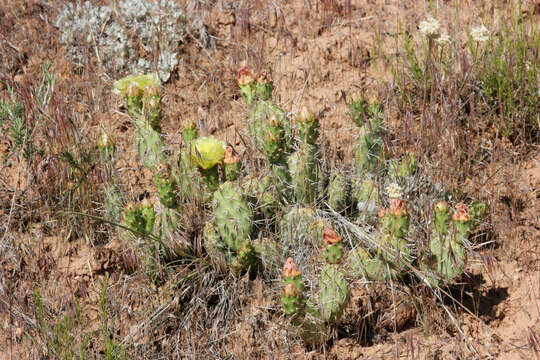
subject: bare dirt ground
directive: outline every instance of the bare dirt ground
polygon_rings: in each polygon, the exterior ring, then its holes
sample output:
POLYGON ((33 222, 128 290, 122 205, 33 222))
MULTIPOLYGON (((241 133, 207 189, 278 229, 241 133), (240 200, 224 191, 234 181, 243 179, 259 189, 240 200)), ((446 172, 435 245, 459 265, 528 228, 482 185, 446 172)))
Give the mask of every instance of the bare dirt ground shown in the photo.
MULTIPOLYGON (((400 31, 417 33, 417 24, 428 12, 428 2, 352 0, 350 10, 344 1, 283 0, 274 2, 253 1, 248 12, 239 11, 240 5, 230 1, 200 1, 191 7, 202 13, 217 46, 203 49, 193 40, 182 48, 182 61, 169 82, 164 85, 164 132, 168 144, 173 147, 180 143, 180 123, 189 116, 197 119, 204 133, 216 135, 236 146, 241 156, 250 157, 244 145, 247 132, 245 121, 247 108, 238 98, 236 70, 244 60, 255 69, 270 68, 275 82, 275 97, 284 109, 294 114, 304 105, 320 113, 323 139, 333 159, 350 161, 354 136, 346 102, 347 95, 359 90, 371 97, 385 92, 379 83, 391 80, 389 63, 376 58, 381 51, 389 58, 398 54, 393 37, 400 31)), ((277 314, 261 313, 260 308, 277 307, 279 298, 267 298, 262 281, 237 286, 246 290, 243 312, 239 314, 235 332, 229 335, 229 358, 442 359, 540 359, 540 154, 537 143, 531 150, 518 152, 512 145, 504 146, 463 185, 466 192, 489 200, 489 245, 479 250, 477 258, 469 260, 468 273, 478 283, 474 294, 460 294, 467 311, 456 306, 452 308, 463 333, 459 333, 453 322, 430 324, 436 316, 419 315, 396 331, 390 330, 366 344, 353 337, 340 335, 324 352, 310 350, 297 342, 283 343, 289 329, 286 321, 277 314)), ((144 325, 151 315, 146 309, 166 308, 174 318, 173 308, 182 306, 182 296, 174 293, 173 283, 155 287, 140 273, 130 268, 129 253, 116 239, 97 233, 98 241, 72 237, 67 228, 51 232, 51 227, 39 221, 39 215, 26 213, 37 195, 30 190, 23 164, 13 161, 0 166, 0 242, 16 241, 26 256, 16 259, 0 259, 0 359, 37 358, 30 349, 35 345, 24 333, 34 333, 24 319, 33 313, 35 287, 39 285, 41 298, 58 313, 76 314, 75 297, 85 315, 86 331, 97 333, 101 330, 100 281, 109 274, 110 300, 116 310, 115 334, 130 344, 146 346, 153 334, 144 325)), ((110 95, 114 78, 100 72, 95 61, 77 73, 68 62, 58 41, 58 30, 51 24, 66 1, 12 0, 0 3, 0 97, 7 97, 7 87, 34 81, 41 75, 40 65, 46 60, 52 63, 51 72, 56 75, 58 94, 65 102, 67 115, 85 119, 84 136, 91 137, 106 129, 114 136, 121 155, 118 164, 120 177, 135 196, 152 187, 152 175, 136 160, 132 124, 120 108, 118 99, 110 95)), ((503 5, 470 1, 458 2, 462 22, 507 11, 503 5)), ((438 16, 451 22, 455 11, 454 5, 437 0, 438 16)), ((0 153, 8 156, 10 142, 0 137, 0 153)), ((186 349, 198 340, 185 337, 186 349)), ((361 304, 362 291, 352 293, 361 304)), ((443 307, 433 307, 431 311, 444 313, 443 307)))

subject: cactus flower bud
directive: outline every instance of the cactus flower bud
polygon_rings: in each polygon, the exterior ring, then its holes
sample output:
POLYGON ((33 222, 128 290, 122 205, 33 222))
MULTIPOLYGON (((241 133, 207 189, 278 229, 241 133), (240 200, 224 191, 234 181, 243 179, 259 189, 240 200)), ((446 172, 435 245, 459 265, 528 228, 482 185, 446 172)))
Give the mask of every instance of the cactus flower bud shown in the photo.
POLYGON ((329 227, 324 228, 322 236, 323 236, 323 241, 322 256, 328 263, 333 264, 339 263, 343 254, 342 246, 341 242, 341 238, 331 226, 327 226, 329 227))
POLYGON ((331 226, 327 226, 323 231, 323 244, 328 245, 334 245, 340 242, 341 238, 337 233, 331 226))
POLYGON ((402 217, 407 215, 407 209, 404 201, 399 199, 394 199, 391 204, 389 213, 397 217, 402 217))
POLYGON ((238 76, 237 80, 240 87, 247 86, 252 84, 255 82, 255 78, 249 67, 250 66, 245 65, 238 70, 238 76))
POLYGON ((435 204, 434 209, 435 218, 434 219, 435 228, 439 234, 446 234, 448 230, 448 225, 450 218, 449 208, 449 204, 445 201, 440 201, 435 204))
POLYGON ((436 203, 434 209, 437 212, 444 212, 448 211, 449 208, 449 204, 445 201, 443 200, 436 203))
POLYGON ((385 208, 383 207, 378 210, 377 215, 379 219, 383 219, 388 213, 388 210, 385 208))
POLYGON ((470 220, 470 211, 468 206, 462 203, 460 203, 456 205, 456 209, 452 217, 454 221, 458 221, 465 222, 470 220))
POLYGON ((240 158, 236 154, 234 150, 231 146, 226 146, 225 151, 224 160, 223 158, 225 178, 229 181, 233 181, 237 179, 239 174, 240 168, 240 158))
POLYGON ((298 271, 298 270, 294 262, 293 258, 288 258, 284 266, 283 271, 283 277, 284 279, 297 277, 297 276, 302 274, 298 271))

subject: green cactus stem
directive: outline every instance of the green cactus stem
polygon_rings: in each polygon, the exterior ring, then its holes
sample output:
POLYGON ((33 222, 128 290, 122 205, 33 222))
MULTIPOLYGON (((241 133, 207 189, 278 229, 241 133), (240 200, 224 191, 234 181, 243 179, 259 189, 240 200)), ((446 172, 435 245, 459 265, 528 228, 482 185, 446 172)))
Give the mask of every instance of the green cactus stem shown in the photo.
POLYGON ((306 143, 301 143, 298 151, 289 156, 288 161, 288 166, 290 174, 292 188, 294 192, 297 203, 304 205, 310 205, 314 204, 317 198, 320 185, 322 178, 322 170, 318 158, 318 152, 316 147, 306 143))
POLYGON ((128 228, 132 230, 139 235, 152 234, 156 217, 153 205, 147 198, 141 202, 137 203, 129 203, 126 208, 124 212, 124 223, 128 228))
POLYGON ((382 141, 378 135, 370 130, 364 125, 360 127, 354 151, 355 155, 355 164, 358 174, 371 173, 375 173, 378 169, 381 163, 382 157, 382 141))
POLYGON ((389 174, 391 178, 395 180, 402 179, 412 176, 416 173, 417 169, 417 163, 414 154, 408 152, 402 156, 399 162, 395 160, 391 160, 389 166, 389 174))
POLYGON ((255 89, 256 97, 261 100, 265 101, 270 100, 274 86, 272 78, 268 70, 264 70, 259 73, 256 80, 255 89))
POLYGON ((190 118, 189 117, 182 125, 182 131, 184 146, 186 146, 194 140, 198 138, 198 129, 196 124, 194 120, 190 118))
MULTIPOLYGON (((435 256, 436 266, 436 276, 428 276, 434 283, 438 283, 438 277, 447 283, 451 282, 462 274, 466 265, 466 252, 463 243, 469 235, 473 225, 471 221, 469 208, 463 204, 457 204, 456 209, 452 217, 452 222, 453 226, 451 226, 447 202, 438 202, 434 209, 434 229, 431 236, 430 245, 431 253, 435 256)), ((425 268, 432 268, 426 265, 425 268)))
POLYGON ((281 242, 284 247, 288 247, 290 248, 310 244, 317 247, 322 243, 322 236, 324 228, 329 225, 326 219, 317 217, 314 211, 310 208, 293 208, 280 220, 279 227, 281 238, 281 242))
POLYGON ((177 195, 177 184, 176 180, 172 175, 170 164, 166 163, 158 165, 158 170, 154 177, 154 183, 157 189, 159 198, 161 203, 165 206, 169 208, 176 208, 178 204, 177 195))
POLYGON ((276 117, 283 129, 283 134, 279 134, 279 138, 283 137, 282 150, 285 155, 289 154, 293 139, 293 136, 291 124, 284 111, 270 102, 270 101, 259 100, 253 103, 248 116, 248 127, 251 138, 256 148, 263 153, 266 154, 265 141, 267 134, 267 128, 270 124, 270 120, 277 124, 276 119, 272 120, 274 116, 276 117))
POLYGON ((409 228, 409 217, 405 202, 399 199, 394 199, 391 204, 390 210, 381 209, 379 213, 380 222, 383 232, 380 239, 382 245, 388 249, 385 251, 381 251, 382 257, 395 269, 400 273, 408 269, 406 265, 397 258, 403 259, 409 262, 413 261, 412 252, 412 245, 406 238, 409 228))
POLYGON ((348 208, 350 203, 351 188, 349 180, 345 174, 343 169, 334 169, 331 173, 328 188, 328 206, 333 210, 337 212, 342 212, 348 208))
POLYGON ((368 122, 368 129, 375 134, 379 133, 382 129, 382 117, 383 107, 379 102, 375 101, 370 102, 359 93, 356 93, 352 95, 349 105, 349 110, 354 121, 358 126, 362 126, 368 122))
POLYGON ((228 248, 235 252, 239 251, 244 241, 251 234, 253 227, 252 218, 253 220, 253 212, 249 207, 245 198, 238 187, 234 183, 228 182, 224 182, 214 194, 215 204, 215 208, 214 212, 217 231, 220 237, 224 242, 228 248))
POLYGON ((158 132, 161 132, 161 125, 160 125, 162 117, 161 106, 161 98, 158 85, 152 84, 153 85, 146 86, 143 90, 143 95, 142 100, 144 112, 145 112, 149 123, 152 128, 153 129, 158 132))
POLYGON ((273 114, 270 118, 267 126, 265 131, 264 144, 264 149, 269 163, 273 165, 285 165, 285 149, 286 145, 285 138, 285 132, 283 122, 280 118, 273 114))
POLYGON ((322 319, 328 323, 336 324, 342 316, 343 312, 349 301, 349 285, 344 272, 335 264, 327 264, 322 268, 319 283, 319 296, 320 312, 322 319))
POLYGON ((301 141, 314 147, 318 146, 317 145, 317 141, 319 136, 319 129, 320 127, 318 118, 315 113, 308 110, 307 107, 303 107, 298 116, 296 120, 298 128, 299 136, 301 141))
POLYGON ((369 177, 364 177, 355 180, 352 185, 351 197, 359 212, 362 213, 375 214, 379 205, 379 195, 377 182, 373 180, 369 177))

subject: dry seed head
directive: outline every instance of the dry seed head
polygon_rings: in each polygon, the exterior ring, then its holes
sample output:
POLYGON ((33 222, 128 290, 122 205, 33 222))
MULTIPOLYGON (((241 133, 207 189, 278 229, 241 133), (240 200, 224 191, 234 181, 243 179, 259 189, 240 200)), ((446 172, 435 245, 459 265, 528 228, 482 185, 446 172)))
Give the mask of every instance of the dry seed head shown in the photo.
POLYGON ((249 85, 255 82, 255 78, 249 67, 250 66, 244 66, 238 70, 238 76, 237 80, 239 86, 244 86, 249 85))
POLYGON ((394 199, 391 204, 389 213, 393 215, 399 217, 407 215, 407 209, 404 201, 400 199, 394 199))
POLYGON ((298 270, 294 262, 293 258, 288 258, 284 266, 282 276, 283 274, 283 278, 295 277, 302 274, 298 271, 298 270))
POLYGON ((334 245, 340 242, 341 241, 341 237, 337 233, 331 226, 327 226, 323 231, 323 244, 326 245, 334 245))
POLYGON ((466 221, 470 220, 470 210, 468 206, 462 203, 460 203, 456 205, 456 209, 452 217, 454 221, 466 221))

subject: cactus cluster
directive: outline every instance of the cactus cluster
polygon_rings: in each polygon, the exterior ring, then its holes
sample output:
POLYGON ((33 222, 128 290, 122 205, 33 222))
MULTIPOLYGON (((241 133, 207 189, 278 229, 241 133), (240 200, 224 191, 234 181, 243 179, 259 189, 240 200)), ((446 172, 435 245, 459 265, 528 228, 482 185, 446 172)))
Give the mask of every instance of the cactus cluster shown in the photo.
POLYGON ((117 91, 124 96, 127 109, 137 128, 137 143, 142 160, 154 173, 155 196, 160 202, 153 206, 146 201, 132 206, 125 212, 124 223, 139 236, 159 239, 146 248, 169 256, 181 256, 194 248, 189 241, 179 242, 185 204, 193 204, 204 214, 196 231, 201 230, 204 249, 211 264, 227 273, 269 276, 288 257, 283 272, 282 307, 306 342, 316 346, 324 343, 341 317, 349 301, 349 279, 361 278, 373 281, 398 281, 407 285, 418 267, 432 284, 451 284, 465 272, 468 237, 486 214, 486 204, 473 203, 471 209, 459 203, 452 217, 447 203, 439 202, 435 207, 429 246, 418 246, 420 229, 426 229, 430 223, 418 223, 430 217, 421 212, 426 206, 425 201, 444 197, 430 193, 420 200, 414 191, 430 187, 410 186, 423 179, 414 154, 407 152, 398 159, 386 159, 381 105, 354 95, 349 105, 352 118, 359 127, 351 167, 338 166, 328 169, 320 145, 320 124, 317 114, 303 107, 293 123, 282 109, 272 102, 273 83, 267 71, 255 76, 247 66, 238 72, 240 94, 248 106, 247 120, 252 142, 264 158, 264 166, 251 173, 249 164, 243 166, 240 157, 229 144, 212 136, 200 136, 194 120, 186 120, 182 125, 183 147, 165 159, 160 131, 161 107, 155 76, 129 77, 116 83, 117 91), (301 259, 308 282, 304 281, 292 258, 301 259), (344 243, 331 224, 337 225, 348 241, 344 243), (321 249, 316 257, 314 249, 321 249))
POLYGON ((311 345, 319 345, 326 340, 330 329, 338 323, 349 300, 349 283, 340 264, 343 253, 341 238, 332 227, 325 227, 322 232, 322 258, 326 261, 320 271, 318 296, 314 299, 306 299, 304 295, 304 287, 302 275, 298 270, 292 258, 288 258, 283 269, 283 286, 281 299, 284 312, 290 317, 293 324, 299 328, 302 338, 311 345))

